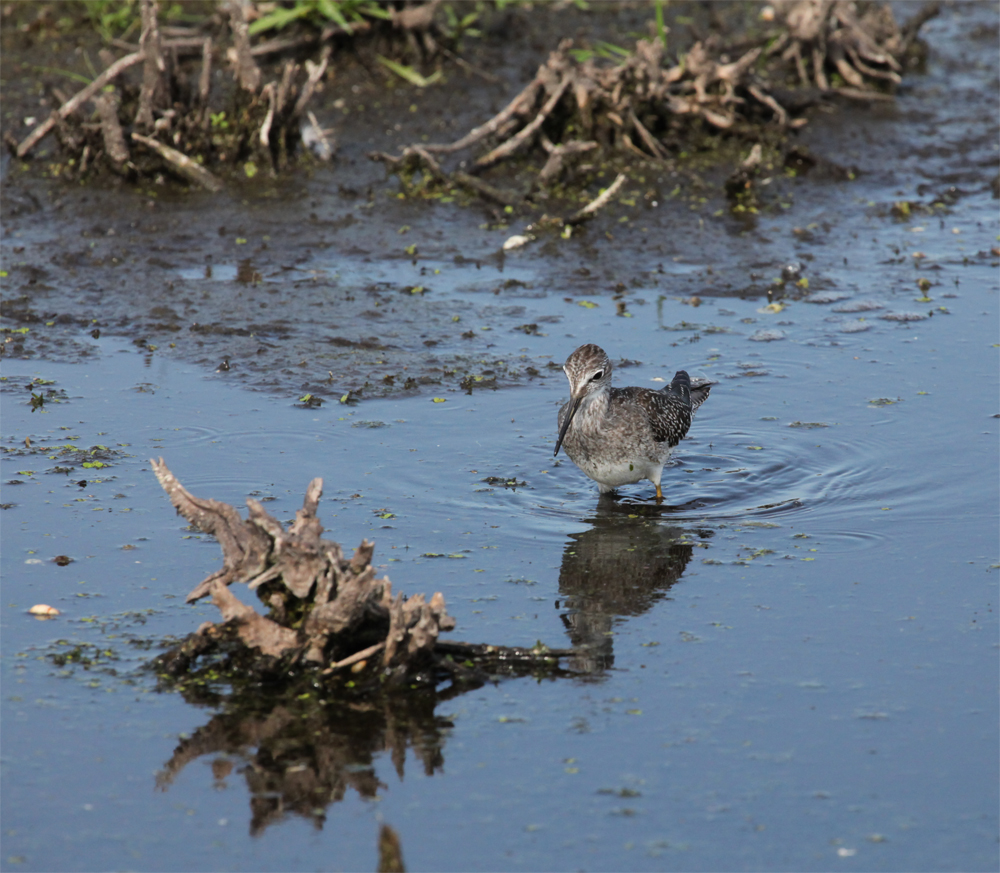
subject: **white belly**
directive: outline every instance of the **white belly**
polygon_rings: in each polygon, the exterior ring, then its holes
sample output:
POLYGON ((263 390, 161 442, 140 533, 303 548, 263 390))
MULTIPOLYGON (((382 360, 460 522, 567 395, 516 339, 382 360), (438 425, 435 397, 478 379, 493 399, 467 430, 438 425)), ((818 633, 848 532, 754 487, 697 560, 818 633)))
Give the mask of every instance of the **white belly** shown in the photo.
POLYGON ((590 478, 598 483, 602 492, 609 491, 622 485, 632 484, 647 479, 659 485, 664 462, 656 463, 643 459, 634 460, 630 462, 594 462, 592 458, 577 463, 581 470, 590 478))

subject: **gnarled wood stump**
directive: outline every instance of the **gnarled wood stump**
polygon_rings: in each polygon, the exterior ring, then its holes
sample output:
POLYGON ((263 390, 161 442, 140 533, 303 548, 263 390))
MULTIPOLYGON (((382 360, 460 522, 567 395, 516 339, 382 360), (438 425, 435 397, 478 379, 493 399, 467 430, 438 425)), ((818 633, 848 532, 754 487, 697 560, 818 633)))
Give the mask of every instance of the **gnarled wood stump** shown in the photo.
MULTIPOLYGON (((454 629, 455 621, 447 613, 443 596, 436 592, 428 601, 421 594, 410 598, 393 593, 389 577, 377 577, 371 559, 375 545, 365 539, 348 560, 338 543, 322 538, 323 527, 315 514, 322 491, 322 479, 312 479, 294 523, 287 531, 256 500, 248 498, 249 516, 245 521, 233 507, 220 501, 196 497, 186 490, 161 460, 150 462, 157 477, 177 511, 199 529, 216 537, 223 551, 223 567, 198 584, 186 597, 190 603, 208 595, 243 643, 269 657, 294 660, 335 669, 361 660, 358 647, 368 657, 382 651, 382 665, 409 672, 427 665, 440 632, 454 629), (245 582, 270 608, 266 617, 238 599, 227 587, 234 582, 245 582)), ((219 636, 217 626, 209 625, 198 630, 206 643, 219 636)), ((189 654, 200 647, 191 643, 189 654)))
POLYGON ((371 561, 375 545, 365 539, 348 559, 338 543, 322 537, 323 528, 316 514, 323 480, 312 479, 294 522, 287 530, 254 499, 248 498, 249 515, 245 520, 230 504, 191 495, 161 460, 149 463, 177 511, 195 527, 216 537, 223 551, 223 567, 208 576, 187 595, 188 603, 210 596, 222 615, 222 623, 207 623, 156 660, 157 669, 174 677, 192 673, 197 659, 235 644, 242 655, 241 664, 251 663, 255 672, 279 676, 293 667, 318 669, 325 676, 350 666, 356 672, 370 668, 382 678, 401 680, 422 673, 432 682, 441 676, 481 683, 490 675, 538 670, 558 672, 558 659, 576 654, 573 650, 552 650, 540 644, 529 649, 456 642, 439 643, 439 635, 456 627, 440 591, 432 596, 394 594, 388 576, 377 577, 371 561), (266 616, 241 601, 228 587, 235 582, 245 583, 269 609, 266 616))

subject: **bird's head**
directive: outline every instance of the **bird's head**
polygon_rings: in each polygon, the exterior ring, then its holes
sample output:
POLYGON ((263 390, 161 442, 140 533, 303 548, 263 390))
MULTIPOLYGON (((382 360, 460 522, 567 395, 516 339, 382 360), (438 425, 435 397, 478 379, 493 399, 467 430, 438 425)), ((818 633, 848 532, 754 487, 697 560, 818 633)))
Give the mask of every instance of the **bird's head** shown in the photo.
POLYGON ((594 344, 586 344, 577 348, 568 358, 563 368, 569 382, 571 395, 569 411, 560 429, 554 453, 557 454, 574 416, 585 399, 606 390, 610 387, 613 367, 611 361, 603 349, 594 344))

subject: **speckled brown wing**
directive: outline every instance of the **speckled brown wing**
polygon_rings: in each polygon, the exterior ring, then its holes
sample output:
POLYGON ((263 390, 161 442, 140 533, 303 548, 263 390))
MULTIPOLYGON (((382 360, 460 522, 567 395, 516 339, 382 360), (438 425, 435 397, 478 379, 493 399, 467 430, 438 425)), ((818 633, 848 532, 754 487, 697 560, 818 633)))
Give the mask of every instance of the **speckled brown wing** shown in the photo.
POLYGON ((629 401, 638 405, 644 410, 652 430, 654 440, 658 443, 666 442, 670 447, 675 447, 687 433, 691 424, 692 411, 690 401, 686 405, 680 397, 671 392, 669 387, 661 391, 654 391, 646 388, 632 387, 614 390, 629 401))

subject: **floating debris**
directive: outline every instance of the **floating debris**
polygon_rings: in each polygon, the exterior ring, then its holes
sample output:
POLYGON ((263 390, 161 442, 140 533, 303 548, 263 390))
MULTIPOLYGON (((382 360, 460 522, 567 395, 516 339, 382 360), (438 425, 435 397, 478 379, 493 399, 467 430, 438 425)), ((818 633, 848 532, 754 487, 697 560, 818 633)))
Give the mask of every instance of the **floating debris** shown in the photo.
POLYGON ((504 242, 502 247, 504 251, 510 251, 524 246, 534 240, 534 237, 529 235, 513 235, 504 242))
POLYGON ((802 299, 802 302, 817 304, 827 304, 832 303, 849 298, 850 294, 838 292, 829 292, 825 293, 814 294, 802 299))
POLYGON ((882 304, 872 300, 862 299, 858 299, 849 301, 833 308, 832 311, 839 313, 851 313, 871 311, 875 311, 884 308, 882 304))
POLYGON ((924 320, 930 316, 926 313, 908 311, 903 312, 891 312, 877 317, 883 320, 897 322, 908 322, 924 320))
POLYGON ((868 400, 869 405, 872 407, 881 407, 891 405, 897 403, 902 402, 902 398, 898 397, 894 399, 890 398, 877 398, 868 400))

